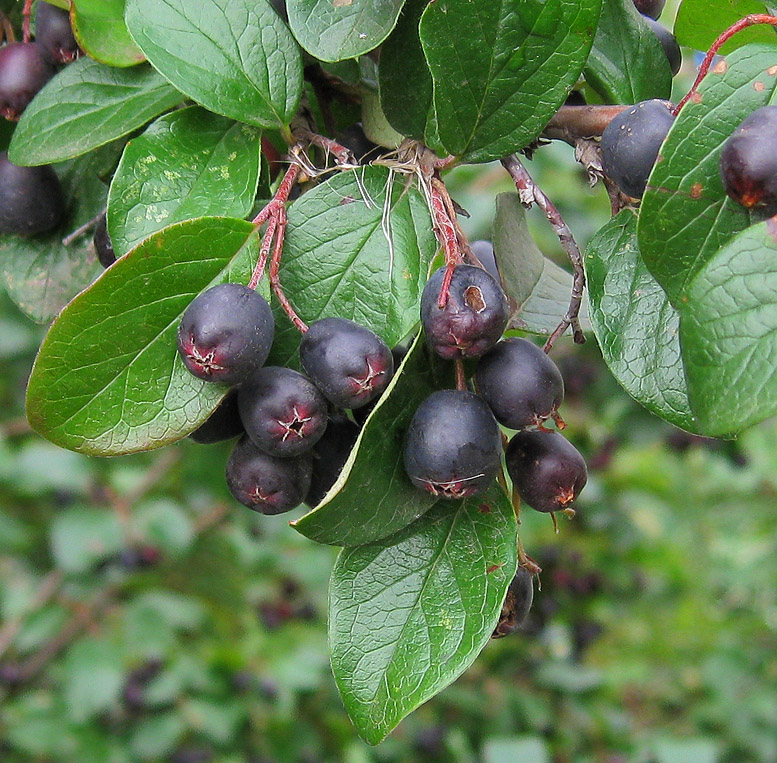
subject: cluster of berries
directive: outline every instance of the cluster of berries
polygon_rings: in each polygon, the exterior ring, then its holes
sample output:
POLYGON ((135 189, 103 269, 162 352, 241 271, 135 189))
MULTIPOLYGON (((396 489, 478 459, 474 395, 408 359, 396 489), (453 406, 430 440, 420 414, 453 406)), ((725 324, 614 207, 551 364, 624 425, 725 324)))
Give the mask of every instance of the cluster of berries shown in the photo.
POLYGON ((234 387, 217 410, 192 436, 198 442, 214 442, 242 434, 227 463, 226 479, 229 490, 239 502, 266 515, 289 511, 304 501, 315 506, 334 482, 358 434, 358 426, 345 417, 344 410, 362 408, 379 396, 393 377, 394 362, 391 350, 376 334, 346 318, 323 318, 311 324, 300 339, 299 356, 305 374, 284 367, 264 366, 274 338, 274 318, 268 302, 252 289, 239 284, 227 283, 212 287, 195 298, 184 313, 178 332, 178 350, 187 369, 198 378, 234 387))
MULTIPOLYGON (((73 61, 80 52, 72 31, 68 13, 44 1, 38 0, 36 16, 36 38, 34 42, 9 42, 0 48, 0 116, 16 122, 34 97, 55 74, 57 66, 73 61)), ((22 167, 12 164, 4 151, 0 156, 0 232, 26 236, 44 233, 59 226, 65 214, 65 204, 58 178, 50 166, 22 167)))
POLYGON ((459 499, 485 492, 501 468, 503 438, 499 425, 516 431, 505 451, 506 468, 521 499, 543 513, 569 509, 588 479, 584 458, 558 431, 546 429, 544 423, 550 418, 563 427, 558 411, 564 395, 563 379, 556 365, 538 346, 523 338, 500 339, 507 326, 509 314, 508 302, 498 281, 484 269, 467 264, 454 267, 446 298, 443 284, 448 269, 444 267, 433 274, 424 289, 421 308, 422 325, 430 349, 443 358, 458 360, 479 358, 473 379, 477 393, 470 391, 462 379, 458 389, 435 391, 418 408, 407 431, 404 454, 406 471, 414 485, 444 499, 459 499))

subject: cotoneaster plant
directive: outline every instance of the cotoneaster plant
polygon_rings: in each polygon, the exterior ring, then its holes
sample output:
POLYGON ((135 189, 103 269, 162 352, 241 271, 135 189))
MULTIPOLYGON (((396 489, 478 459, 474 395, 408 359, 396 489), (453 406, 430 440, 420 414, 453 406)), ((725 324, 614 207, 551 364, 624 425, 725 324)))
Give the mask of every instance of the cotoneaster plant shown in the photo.
POLYGON ((769 129, 777 93, 777 37, 714 57, 745 26, 777 24, 771 15, 753 15, 726 29, 729 2, 682 0, 679 19, 701 13, 718 34, 685 98, 670 102, 677 52, 664 47, 641 14, 657 19, 665 3, 624 0, 546 0, 542 3, 456 0, 333 3, 322 13, 316 0, 126 0, 89 15, 88 4, 57 2, 55 8, 28 0, 13 19, 0 12, 0 104, 9 123, 0 141, 0 261, 6 292, 36 321, 51 324, 29 379, 26 412, 35 431, 64 448, 96 456, 115 456, 171 445, 188 437, 203 444, 234 440, 230 456, 216 446, 234 502, 267 516, 297 510, 290 525, 310 540, 341 547, 330 582, 329 637, 332 671, 348 715, 365 741, 378 744, 410 712, 457 678, 492 638, 519 630, 543 576, 517 520, 523 503, 555 517, 586 513, 586 468, 575 427, 561 435, 564 381, 550 355, 559 342, 596 340, 616 380, 650 412, 691 433, 727 438, 777 412, 777 224, 770 214, 775 133, 769 129), (614 215, 582 250, 557 207, 531 176, 525 160, 553 139, 570 143, 589 176, 607 190, 614 215), (499 161, 516 191, 497 197, 491 241, 469 242, 445 177, 455 166, 499 161), (537 205, 556 235, 569 266, 545 258, 527 235, 524 208, 537 205))

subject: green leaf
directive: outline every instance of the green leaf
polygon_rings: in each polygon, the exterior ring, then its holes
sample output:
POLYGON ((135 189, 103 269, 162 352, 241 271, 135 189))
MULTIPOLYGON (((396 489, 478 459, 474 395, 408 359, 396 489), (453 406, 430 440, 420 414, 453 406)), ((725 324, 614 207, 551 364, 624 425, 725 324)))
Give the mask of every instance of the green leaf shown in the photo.
POLYGON ((405 0, 385 0, 377 3, 372 0, 295 0, 288 5, 289 24, 294 35, 301 46, 317 59, 330 62, 357 57, 372 50, 385 40, 394 27, 405 0))
MULTIPOLYGON (((769 14, 770 10, 767 4, 758 0, 727 0, 723 2, 711 3, 707 0, 683 0, 679 7, 674 26, 674 33, 680 44, 700 50, 707 50, 722 32, 749 14, 769 14)), ((723 56, 737 48, 753 43, 761 43, 777 45, 777 36, 771 27, 764 25, 758 25, 738 32, 720 49, 723 56)))
POLYGON ((586 251, 585 262, 593 328, 606 363, 616 379, 632 397, 656 415, 685 430, 699 431, 691 413, 685 373, 680 353, 679 316, 669 302, 665 293, 649 273, 640 256, 636 236, 637 218, 630 210, 624 210, 604 226, 591 241, 586 251))
POLYGON ((129 133, 180 102, 183 97, 148 65, 122 69, 108 67, 85 56, 62 69, 41 91, 23 113, 9 147, 9 159, 19 165, 37 165, 63 161, 83 154, 129 133))
POLYGON ((682 109, 660 151, 659 160, 652 171, 641 207, 638 226, 639 248, 646 264, 675 306, 679 307, 693 278, 730 238, 751 223, 749 212, 726 195, 719 173, 719 159, 724 143, 741 121, 753 111, 773 101, 777 92, 777 49, 761 45, 752 45, 735 51, 712 70, 702 82, 699 102, 692 100, 682 109))
POLYGON ((69 573, 87 573, 93 565, 120 551, 124 545, 123 530, 116 512, 106 509, 81 508, 77 507, 56 516, 51 527, 51 551, 56 564, 62 570, 69 573))
POLYGON ((777 221, 773 218, 743 231, 722 248, 698 275, 689 289, 687 300, 681 308, 681 344, 688 374, 691 407, 708 434, 721 436, 730 434, 777 414, 777 221))
POLYGON ((173 225, 150 237, 106 271, 91 287, 69 304, 50 328, 34 365, 27 392, 27 415, 32 427, 57 445, 93 455, 115 455, 156 448, 177 440, 194 430, 214 409, 227 389, 195 378, 185 368, 176 350, 176 331, 183 312, 195 296, 211 286, 224 281, 247 283, 258 253, 257 231, 249 222, 227 218, 202 218, 173 225))
POLYGON ((535 139, 564 100, 581 73, 589 53, 600 14, 602 0, 528 0, 518 3, 507 0, 436 0, 422 13, 420 36, 434 83, 434 102, 440 140, 447 151, 471 162, 485 162, 515 152, 535 139))
POLYGON ((107 641, 90 638, 80 640, 71 647, 64 662, 64 696, 71 719, 77 723, 82 723, 114 705, 119 698, 124 680, 124 674, 120 650, 107 641))
POLYGON ((114 249, 119 256, 127 252, 150 234, 172 223, 207 215, 221 215, 239 218, 247 217, 253 206, 261 163, 261 135, 256 128, 210 113, 198 107, 190 107, 162 116, 141 135, 128 144, 112 181, 108 206, 108 225, 114 249))
POLYGON ((126 21, 134 40, 157 70, 182 92, 210 110, 246 123, 267 127, 287 126, 297 110, 302 88, 301 54, 289 30, 267 0, 199 0, 195 3, 185 0, 127 0, 126 21))
POLYGON ((144 61, 145 57, 130 36, 124 21, 125 0, 72 0, 74 8, 71 12, 73 32, 81 48, 92 58, 110 66, 119 67, 133 66, 144 61))
POLYGON ((671 94, 672 75, 667 57, 656 35, 636 9, 632 0, 604 0, 601 18, 585 70, 585 79, 606 103, 632 104, 655 98, 668 99, 671 94))
POLYGON ((516 521, 510 502, 496 483, 486 494, 460 502, 441 501, 420 520, 384 542, 343 550, 336 561, 330 582, 329 631, 332 670, 347 711, 360 736, 371 745, 380 742, 406 715, 452 682, 470 665, 488 641, 495 627, 508 585, 516 570, 516 521))
POLYGON ((55 168, 61 182, 67 211, 62 224, 53 232, 28 238, 0 234, 0 271, 7 293, 31 319, 40 323, 49 323, 77 293, 95 279, 102 269, 96 260, 91 231, 65 246, 62 242, 64 238, 100 213, 105 207, 107 190, 100 177, 115 161, 121 146, 110 145, 97 152, 84 156, 55 168))
MULTIPOLYGON (((391 347, 408 335, 419 320, 418 305, 437 246, 424 196, 404 177, 381 167, 367 167, 357 172, 342 173, 305 194, 292 205, 288 213, 288 228, 280 275, 281 282, 301 318, 308 324, 322 317, 337 316, 350 319, 371 329, 391 347)), ((271 363, 285 365, 295 355, 299 341, 298 333, 280 318, 271 363)))
POLYGON ((424 348, 423 337, 419 335, 376 408, 370 415, 348 460, 336 483, 319 506, 292 524, 301 533, 316 542, 344 546, 356 546, 382 539, 409 525, 433 506, 436 498, 414 487, 404 472, 404 433, 419 404, 440 385, 424 348))

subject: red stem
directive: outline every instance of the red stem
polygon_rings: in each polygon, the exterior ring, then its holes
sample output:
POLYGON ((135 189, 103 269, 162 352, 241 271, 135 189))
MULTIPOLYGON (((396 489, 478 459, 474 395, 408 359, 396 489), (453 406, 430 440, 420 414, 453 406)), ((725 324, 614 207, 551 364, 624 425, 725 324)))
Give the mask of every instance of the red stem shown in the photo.
POLYGON ((29 43, 31 35, 30 28, 30 22, 32 11, 33 0, 25 0, 22 13, 23 17, 23 43, 29 43))
POLYGON ((444 308, 448 300, 450 285, 454 269, 462 260, 459 248, 455 223, 451 218, 440 190, 433 181, 430 191, 435 232, 438 239, 443 246, 447 268, 440 291, 438 306, 444 308))
POLYGON ((736 33, 750 26, 761 24, 767 24, 777 27, 777 17, 766 14, 752 14, 743 18, 727 29, 717 38, 708 51, 699 68, 699 72, 693 85, 689 91, 677 105, 673 111, 673 115, 677 116, 683 107, 696 93, 701 82, 708 73, 712 60, 722 46, 736 33))
POLYGON ((460 391, 468 391, 466 378, 463 361, 460 358, 454 359, 456 382, 456 389, 460 391))
POLYGON ((279 278, 279 271, 281 258, 285 236, 285 230, 287 222, 285 207, 282 206, 277 223, 278 225, 278 230, 269 270, 269 279, 272 290, 288 317, 298 330, 303 334, 307 332, 308 328, 307 324, 300 318, 286 296, 281 286, 279 278))

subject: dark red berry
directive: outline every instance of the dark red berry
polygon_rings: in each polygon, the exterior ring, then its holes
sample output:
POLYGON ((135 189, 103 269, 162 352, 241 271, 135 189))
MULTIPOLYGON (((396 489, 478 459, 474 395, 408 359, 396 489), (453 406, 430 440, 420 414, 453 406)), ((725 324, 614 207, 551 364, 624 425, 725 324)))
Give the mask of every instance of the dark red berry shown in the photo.
POLYGON ((263 364, 270 350, 274 333, 274 321, 271 309, 266 300, 253 290, 240 284, 226 283, 212 287, 195 298, 184 312, 178 332, 178 350, 188 370, 199 379, 226 384, 235 384, 242 381, 263 364))
POLYGON ((405 469, 414 485, 440 497, 454 499, 464 498, 484 491, 494 478, 500 466, 501 450, 501 436, 497 422, 484 400, 471 392, 456 390, 442 390, 433 393, 423 401, 416 411, 406 434, 404 456, 405 469))
POLYGON ((480 357, 499 340, 506 327, 509 316, 509 307, 504 293, 499 283, 483 269, 467 265, 459 265, 454 269, 447 301, 444 307, 439 306, 440 293, 447 267, 441 268, 434 273, 425 286, 421 301, 421 321, 429 346, 440 356, 447 359, 480 357))
POLYGON ((470 243, 472 251, 489 274, 494 278, 496 282, 501 284, 501 278, 495 256, 493 244, 489 241, 485 240, 476 240, 470 243))
POLYGON ((517 430, 539 425, 555 415, 564 397, 564 383, 559 369, 546 353, 530 341, 520 338, 509 338, 499 342, 481 358, 476 369, 475 378, 478 391, 489 405, 497 420, 505 426, 517 430))
POLYGON ((514 485, 523 501, 536 510, 543 512, 552 512, 569 508, 587 482, 587 469, 584 459, 572 444, 557 432, 526 431, 517 433, 511 440, 505 454, 506 466, 514 485))
POLYGON ((663 10, 667 0, 634 0, 634 4, 640 13, 653 19, 658 19, 663 10))
POLYGON ((238 405, 238 388, 229 391, 215 410, 210 416, 200 427, 190 434, 191 439, 200 444, 210 444, 231 439, 243 434, 244 428, 240 417, 238 405))
POLYGON ((226 469, 226 478, 227 486, 236 500, 255 511, 269 515, 280 514, 291 510, 303 502, 309 490, 312 466, 312 458, 310 453, 291 458, 279 458, 267 455, 256 448, 248 437, 244 436, 238 441, 229 458, 226 469))
POLYGON ((289 368, 267 367, 256 370, 241 386, 238 397, 240 416, 247 434, 257 448, 270 455, 281 457, 295 456, 311 449, 322 436, 327 426, 327 401, 318 389, 307 377, 289 368))
POLYGON ((533 583, 532 574, 524 567, 519 567, 516 574, 510 584, 501 611, 498 623, 491 638, 500 638, 515 632, 524 623, 533 603, 533 583))
POLYGON ((719 164, 721 177, 727 194, 733 199, 746 208, 760 208, 772 213, 777 205, 777 105, 759 108, 748 116, 734 131, 723 146, 719 164))
POLYGON ((56 72, 53 66, 45 59, 42 49, 35 43, 13 42, 0 48, 0 115, 7 119, 16 121, 35 96, 56 72))
POLYGON ((664 101, 652 100, 641 102, 622 112, 610 122, 603 132, 601 141, 602 157, 604 171, 619 187, 622 192, 633 198, 641 198, 644 193, 649 175, 656 161, 659 149, 674 121, 674 117, 664 101))
POLYGON ((654 20, 646 15, 644 19, 656 36, 661 44, 669 63, 671 72, 673 76, 678 73, 682 65, 682 52, 675 36, 659 22, 654 20))
POLYGON ((382 339, 365 327, 343 318, 324 318, 313 323, 302 337, 299 350, 301 363, 307 374, 328 400, 340 408, 351 409, 365 405, 382 393, 392 378, 394 365, 391 351, 382 339))
POLYGON ((330 420, 323 436, 314 447, 312 453, 313 458, 312 477, 309 491, 305 502, 312 507, 318 505, 329 490, 336 482, 355 444, 360 432, 359 426, 348 419, 344 418, 339 420, 330 420))
POLYGON ((98 259, 101 265, 106 269, 111 265, 116 262, 116 257, 110 237, 107 228, 106 214, 102 214, 98 220, 93 237, 93 241, 98 259))
POLYGON ((42 49, 47 59, 53 64, 68 64, 77 58, 80 52, 78 45, 72 31, 69 14, 67 11, 52 5, 44 0, 38 0, 37 7, 35 32, 36 42, 42 49))
POLYGON ((61 187, 57 175, 51 167, 47 165, 32 167, 17 166, 9 161, 6 152, 1 152, 0 157, 0 232, 21 235, 32 235, 46 232, 58 227, 62 221, 65 213, 65 203, 61 187))

